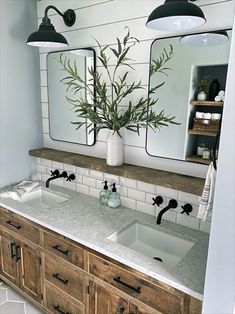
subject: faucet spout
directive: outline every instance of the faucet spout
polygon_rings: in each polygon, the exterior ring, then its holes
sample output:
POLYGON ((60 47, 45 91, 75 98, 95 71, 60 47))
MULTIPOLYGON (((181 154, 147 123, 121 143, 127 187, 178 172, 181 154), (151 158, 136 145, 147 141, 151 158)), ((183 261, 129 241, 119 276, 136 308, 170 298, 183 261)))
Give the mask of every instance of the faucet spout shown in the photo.
POLYGON ((49 188, 49 185, 50 181, 60 178, 67 178, 68 176, 67 172, 65 171, 64 171, 60 174, 54 175, 47 179, 46 184, 46 188, 49 188))
POLYGON ((160 211, 157 217, 157 221, 156 222, 157 224, 161 224, 161 220, 164 213, 170 209, 172 208, 176 208, 178 206, 178 202, 176 200, 172 199, 171 199, 168 204, 168 206, 167 206, 160 211))

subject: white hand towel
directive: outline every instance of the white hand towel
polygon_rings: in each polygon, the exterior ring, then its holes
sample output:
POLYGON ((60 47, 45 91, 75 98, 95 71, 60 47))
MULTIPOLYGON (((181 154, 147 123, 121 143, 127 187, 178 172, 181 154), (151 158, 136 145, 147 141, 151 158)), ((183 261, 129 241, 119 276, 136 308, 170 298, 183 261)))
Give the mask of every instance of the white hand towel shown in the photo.
POLYGON ((197 218, 202 219, 204 222, 205 220, 210 221, 211 217, 213 205, 214 192, 215 188, 216 174, 216 169, 215 171, 212 161, 209 166, 202 195, 199 206, 199 210, 198 213, 197 218))
POLYGON ((220 95, 216 96, 214 100, 217 102, 220 102, 222 100, 222 96, 218 96, 220 95))
POLYGON ((10 198, 11 198, 18 201, 19 200, 23 199, 26 195, 36 187, 39 186, 39 183, 34 181, 23 181, 21 182, 15 186, 10 188, 9 190, 0 194, 1 197, 10 198))

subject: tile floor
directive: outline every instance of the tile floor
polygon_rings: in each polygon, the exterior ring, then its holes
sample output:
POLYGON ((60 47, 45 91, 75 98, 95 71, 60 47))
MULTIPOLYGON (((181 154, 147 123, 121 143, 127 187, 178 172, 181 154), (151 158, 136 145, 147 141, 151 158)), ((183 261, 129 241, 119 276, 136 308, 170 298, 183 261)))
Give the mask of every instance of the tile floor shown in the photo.
POLYGON ((43 312, 41 311, 17 292, 6 284, 0 280, 0 314, 42 314, 43 312))

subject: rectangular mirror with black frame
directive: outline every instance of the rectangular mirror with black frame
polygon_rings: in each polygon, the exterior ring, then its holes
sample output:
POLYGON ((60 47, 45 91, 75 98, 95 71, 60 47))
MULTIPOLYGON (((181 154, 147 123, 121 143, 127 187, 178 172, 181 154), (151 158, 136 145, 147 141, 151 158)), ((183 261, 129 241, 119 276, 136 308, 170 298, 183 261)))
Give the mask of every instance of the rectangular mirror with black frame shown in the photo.
POLYGON ((158 84, 165 82, 151 97, 158 100, 154 108, 158 113, 163 109, 165 113, 176 117, 175 121, 180 123, 180 125, 171 125, 167 128, 162 128, 155 132, 148 128, 146 135, 146 150, 149 155, 159 157, 190 161, 205 164, 210 164, 212 157, 211 152, 220 131, 224 100, 230 47, 231 30, 217 31, 188 35, 183 37, 179 36, 156 39, 151 45, 150 65, 155 62, 166 48, 167 52, 172 45, 173 56, 167 64, 167 75, 159 73, 150 76, 149 81, 149 90, 158 84), (220 33, 225 36, 223 42, 218 44, 214 35, 220 33))
MULTIPOLYGON (((89 121, 85 121, 86 123, 80 128, 76 130, 76 124, 72 124, 79 121, 75 113, 73 105, 69 102, 67 98, 74 98, 74 94, 73 91, 67 91, 67 86, 63 80, 67 75, 67 73, 61 69, 60 58, 61 54, 69 61, 73 67, 75 63, 79 76, 88 84, 93 84, 89 69, 95 69, 95 51, 90 48, 81 48, 83 49, 78 49, 58 51, 48 53, 47 58, 48 91, 49 123, 49 132, 50 136, 53 140, 91 146, 95 143, 95 132, 93 131, 89 132, 92 127, 89 121)), ((92 103, 95 97, 94 93, 93 95, 85 95, 88 101, 92 103)), ((85 118, 78 118, 84 121, 85 118)))

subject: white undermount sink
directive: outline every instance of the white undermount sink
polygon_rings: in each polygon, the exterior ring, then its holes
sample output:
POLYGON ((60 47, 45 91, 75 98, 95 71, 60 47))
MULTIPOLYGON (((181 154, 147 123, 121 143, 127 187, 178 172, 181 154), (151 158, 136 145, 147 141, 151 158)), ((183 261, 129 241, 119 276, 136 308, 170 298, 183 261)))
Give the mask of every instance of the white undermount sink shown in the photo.
POLYGON ((24 197, 19 202, 24 203, 28 205, 37 209, 46 208, 54 205, 59 204, 69 199, 70 197, 69 195, 63 194, 59 192, 52 191, 48 189, 41 187, 37 188, 36 188, 30 192, 24 197))
POLYGON ((122 229, 109 237, 107 238, 129 248, 139 252, 145 255, 154 259, 158 263, 166 264, 168 266, 173 266, 177 264, 183 257, 193 246, 195 244, 194 242, 177 237, 156 229, 149 226, 141 223, 135 220, 132 224, 122 229))

